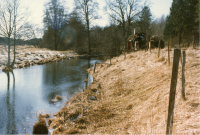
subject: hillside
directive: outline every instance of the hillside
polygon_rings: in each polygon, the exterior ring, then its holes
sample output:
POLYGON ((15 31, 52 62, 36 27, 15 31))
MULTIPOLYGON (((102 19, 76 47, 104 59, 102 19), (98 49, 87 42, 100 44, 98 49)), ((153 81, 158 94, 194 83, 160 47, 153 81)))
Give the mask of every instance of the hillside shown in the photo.
MULTIPOLYGON (((166 134, 166 128, 168 109, 169 95, 171 79, 173 55, 173 51, 170 51, 171 62, 169 67, 167 61, 167 49, 165 48, 161 50, 160 59, 157 55, 157 49, 152 50, 152 52, 139 51, 130 53, 128 54, 126 59, 124 59, 124 55, 119 56, 112 59, 112 65, 108 64, 109 60, 104 63, 97 65, 95 75, 93 73, 94 81, 89 88, 71 98, 61 110, 56 115, 54 119, 50 118, 49 121, 50 126, 49 129, 53 128, 54 129, 53 133, 57 134, 78 133, 87 133, 94 134, 92 133, 115 134, 166 134)), ((174 118, 173 130, 173 134, 192 133, 200 134, 200 107, 200 103, 199 99, 200 95, 200 51, 189 47, 186 51, 185 79, 186 81, 185 86, 186 100, 183 100, 181 96, 181 62, 179 65, 179 70, 174 118)))

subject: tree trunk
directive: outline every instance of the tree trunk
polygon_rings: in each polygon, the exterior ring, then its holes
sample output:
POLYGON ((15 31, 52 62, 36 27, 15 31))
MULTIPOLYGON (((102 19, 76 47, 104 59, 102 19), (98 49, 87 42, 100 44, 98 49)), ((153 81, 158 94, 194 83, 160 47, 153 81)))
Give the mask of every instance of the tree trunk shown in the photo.
POLYGON ((124 17, 122 17, 123 21, 122 28, 123 26, 123 36, 125 44, 125 53, 127 49, 126 42, 126 38, 125 25, 124 17))
POLYGON ((13 68, 15 61, 16 56, 15 47, 16 43, 15 34, 14 35, 14 50, 13 51, 14 57, 13 61, 11 65, 11 68, 13 68))
MULTIPOLYGON (((13 61, 11 65, 11 68, 13 68, 16 56, 14 55, 16 55, 15 51, 16 39, 16 22, 15 20, 14 23, 14 50, 13 51, 14 57, 13 61)), ((15 8, 14 10, 14 16, 15 14, 15 8)), ((16 18, 14 19, 16 20, 16 18)))
POLYGON ((89 51, 89 55, 91 55, 91 47, 90 40, 90 36, 89 25, 88 28, 88 39, 89 51))
POLYGON ((87 29, 88 43, 88 54, 91 55, 91 50, 90 37, 90 32, 89 27, 90 29, 89 22, 89 18, 88 13, 89 15, 88 10, 88 6, 86 6, 86 14, 85 12, 86 16, 87 29))
POLYGON ((57 43, 56 42, 57 38, 56 34, 57 30, 54 30, 55 42, 54 40, 55 44, 54 42, 55 46, 55 50, 57 50, 57 43))
POLYGON ((8 41, 8 58, 7 67, 10 67, 10 36, 9 34, 8 41))

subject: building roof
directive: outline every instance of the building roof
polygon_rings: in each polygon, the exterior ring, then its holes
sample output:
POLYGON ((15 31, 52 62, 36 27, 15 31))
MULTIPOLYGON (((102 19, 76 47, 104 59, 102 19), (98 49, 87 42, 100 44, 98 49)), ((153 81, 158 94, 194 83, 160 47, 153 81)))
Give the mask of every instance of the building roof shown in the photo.
POLYGON ((133 41, 135 37, 142 36, 144 37, 146 34, 144 33, 136 33, 135 35, 133 34, 128 37, 127 41, 129 42, 133 41))
POLYGON ((127 40, 129 42, 131 42, 133 39, 135 35, 133 34, 129 36, 127 40))

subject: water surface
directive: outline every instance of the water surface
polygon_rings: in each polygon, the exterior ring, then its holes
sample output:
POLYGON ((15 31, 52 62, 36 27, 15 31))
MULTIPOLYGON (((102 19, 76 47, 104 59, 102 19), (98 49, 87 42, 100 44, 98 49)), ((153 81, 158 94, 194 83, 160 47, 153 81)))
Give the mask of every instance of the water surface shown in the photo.
POLYGON ((81 91, 86 85, 84 81, 87 77, 89 77, 89 82, 93 81, 91 75, 88 76, 87 70, 90 65, 92 66, 96 60, 87 60, 80 59, 76 60, 67 60, 49 64, 43 65, 37 65, 22 69, 17 69, 13 70, 13 74, 11 73, 7 74, 2 72, 0 74, 0 134, 19 134, 32 133, 33 124, 37 121, 37 117, 40 112, 50 113, 52 114, 59 111, 59 110, 70 97, 81 91), (57 95, 63 96, 63 101, 55 103, 51 101, 57 95))

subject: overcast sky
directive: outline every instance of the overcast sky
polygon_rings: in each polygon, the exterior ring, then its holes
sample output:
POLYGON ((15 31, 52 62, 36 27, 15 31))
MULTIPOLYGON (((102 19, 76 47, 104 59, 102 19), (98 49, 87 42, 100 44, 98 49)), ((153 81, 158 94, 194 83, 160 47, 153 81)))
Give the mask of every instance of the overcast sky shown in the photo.
MULTIPOLYGON (((29 8, 32 12, 31 20, 34 20, 31 22, 38 24, 42 27, 42 22, 44 7, 44 3, 48 0, 23 0, 25 5, 29 7, 29 8)), ((172 2, 172 0, 149 0, 151 4, 150 7, 150 9, 154 19, 158 18, 159 17, 164 14, 164 15, 168 15, 169 13, 172 2)), ((99 20, 99 18, 95 23, 94 21, 94 25, 105 26, 109 24, 108 19, 106 17, 105 13, 103 11, 103 7, 106 5, 105 0, 98 0, 100 9, 100 14, 102 17, 103 18, 99 20)), ((73 0, 66 0, 67 4, 67 5, 69 8, 69 13, 73 8, 73 0)))

